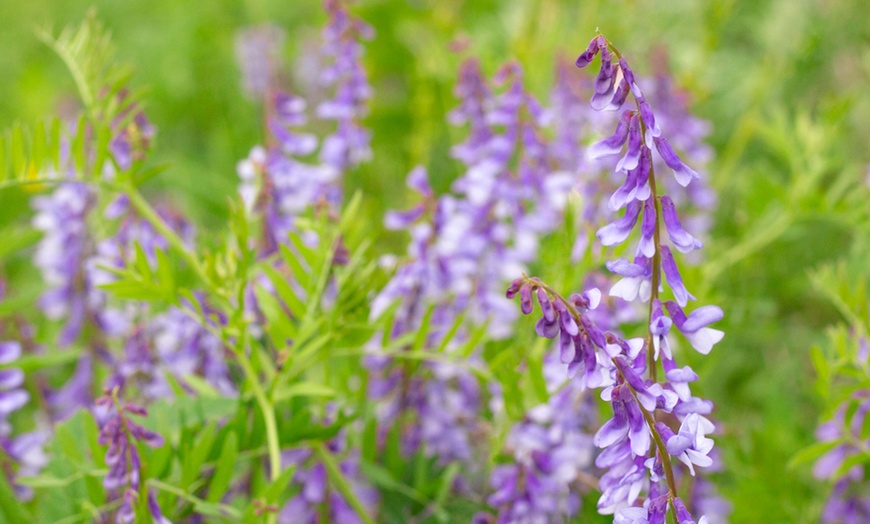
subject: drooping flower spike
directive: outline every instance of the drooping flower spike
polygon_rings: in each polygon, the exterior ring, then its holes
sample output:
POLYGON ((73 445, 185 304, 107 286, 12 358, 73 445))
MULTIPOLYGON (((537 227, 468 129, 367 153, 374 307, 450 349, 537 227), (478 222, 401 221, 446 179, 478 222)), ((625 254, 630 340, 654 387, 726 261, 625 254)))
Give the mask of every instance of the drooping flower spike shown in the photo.
POLYGON ((508 287, 508 298, 520 295, 523 313, 531 314, 537 301, 541 314, 535 330, 543 338, 559 337, 560 355, 569 362, 568 375, 582 369, 579 379, 584 386, 604 388, 600 397, 612 405, 613 417, 598 430, 593 442, 603 450, 595 463, 608 471, 598 480, 602 494, 597 505, 600 513, 615 514, 615 522, 648 522, 663 524, 669 513, 680 522, 695 523, 676 491, 674 458, 684 463, 692 476, 696 467, 710 467, 713 441, 706 436, 715 429, 708 418, 710 403, 692 396, 689 384, 699 379, 690 367, 678 368, 668 338, 673 325, 699 352, 708 353, 723 334, 707 326, 723 317, 720 309, 714 306, 701 307, 687 316, 681 309, 696 298, 686 289, 671 249, 663 243, 662 222, 673 247, 681 253, 699 249, 703 244, 682 227, 673 199, 659 193, 653 164, 657 154, 673 172, 677 184, 686 186, 699 176, 681 161, 671 147, 624 57, 602 36, 596 36, 577 60, 578 67, 585 67, 599 54, 601 63, 590 104, 594 110, 618 111, 632 98, 635 108, 622 111, 614 134, 588 149, 591 159, 621 155, 614 168, 625 179, 609 199, 612 210, 626 209, 622 217, 598 230, 598 238, 604 246, 617 246, 630 238, 639 221, 641 225, 634 263, 621 259, 607 264, 610 270, 624 278, 611 288, 610 294, 630 301, 638 298, 650 302, 646 338, 625 339, 612 332, 601 332, 584 312, 581 301, 565 299, 537 278, 518 278, 508 287), (657 419, 656 413, 672 414, 682 424, 677 430, 657 419), (666 279, 675 301, 664 301, 659 297, 666 279), (645 489, 648 497, 644 508, 626 509, 636 504, 645 489), (665 373, 662 381, 657 380, 659 365, 665 373))

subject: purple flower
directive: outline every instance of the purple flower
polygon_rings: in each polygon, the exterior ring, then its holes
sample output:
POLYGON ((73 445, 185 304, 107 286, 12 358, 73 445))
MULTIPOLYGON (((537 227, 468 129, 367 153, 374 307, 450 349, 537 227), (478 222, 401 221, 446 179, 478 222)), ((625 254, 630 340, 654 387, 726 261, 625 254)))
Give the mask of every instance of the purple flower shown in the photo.
POLYGON ((693 180, 701 178, 696 172, 684 164, 674 152, 667 140, 665 138, 657 137, 653 140, 657 150, 664 162, 671 168, 678 183, 684 187, 688 186, 693 180))
POLYGON ((680 252, 686 253, 703 247, 702 243, 693 237, 687 232, 683 228, 677 216, 673 201, 667 196, 662 196, 661 200, 662 214, 669 237, 680 252))
POLYGON ((286 38, 285 32, 278 26, 271 24, 265 24, 260 26, 254 26, 243 29, 236 36, 235 43, 237 60, 242 72, 243 85, 247 95, 254 99, 264 99, 275 85, 277 80, 280 68, 280 54, 286 38))
MULTIPOLYGON (((686 465, 694 477, 694 466, 707 467, 712 464, 712 459, 707 456, 713 448, 713 440, 705 437, 715 429, 712 423, 707 419, 696 413, 692 413, 684 419, 678 433, 667 438, 666 444, 668 452, 676 457, 686 465)), ((664 437, 668 431, 660 430, 660 434, 664 437)))
POLYGON ((681 308, 672 301, 668 301, 664 304, 677 328, 697 351, 703 354, 708 354, 716 343, 722 340, 725 335, 722 331, 707 327, 710 324, 721 320, 724 315, 721 309, 716 306, 704 306, 695 310, 687 317, 681 308))
MULTIPOLYGON (((105 459, 109 471, 104 478, 103 485, 113 498, 122 498, 122 503, 117 512, 116 520, 120 523, 132 522, 134 513, 133 504, 141 485, 142 464, 136 444, 138 441, 155 448, 163 446, 165 442, 162 436, 141 426, 131 419, 130 415, 144 416, 148 412, 143 408, 132 403, 121 404, 117 396, 118 390, 116 389, 106 396, 95 399, 95 411, 100 427, 98 441, 100 445, 108 446, 105 459)), ((154 509, 150 512, 155 515, 154 509)))

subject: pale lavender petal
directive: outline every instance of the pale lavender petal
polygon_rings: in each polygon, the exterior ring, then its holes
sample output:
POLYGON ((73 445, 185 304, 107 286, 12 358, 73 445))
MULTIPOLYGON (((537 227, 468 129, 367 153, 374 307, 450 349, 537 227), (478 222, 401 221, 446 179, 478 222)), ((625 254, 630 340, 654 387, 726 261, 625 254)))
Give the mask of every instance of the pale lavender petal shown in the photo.
POLYGON ((622 242, 629 236, 637 221, 640 209, 640 205, 637 201, 633 201, 627 206, 625 214, 621 218, 610 224, 605 226, 598 230, 597 236, 602 244, 606 246, 611 246, 616 245, 622 242))
POLYGON ((661 196, 661 203, 662 215, 669 237, 679 251, 686 253, 703 247, 702 243, 696 239, 683 228, 679 220, 673 201, 667 196, 661 196))
POLYGON ((668 142, 665 138, 658 137, 654 139, 656 148, 664 161, 673 171, 677 182, 684 187, 688 186, 693 179, 700 179, 699 175, 693 170, 683 163, 673 150, 668 142))

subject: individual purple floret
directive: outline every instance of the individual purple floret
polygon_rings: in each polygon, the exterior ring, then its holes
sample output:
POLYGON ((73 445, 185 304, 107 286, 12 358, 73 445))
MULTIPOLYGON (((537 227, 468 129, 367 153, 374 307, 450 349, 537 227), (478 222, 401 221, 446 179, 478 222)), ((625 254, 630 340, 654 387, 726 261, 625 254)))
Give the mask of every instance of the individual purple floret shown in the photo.
MULTIPOLYGON (((139 495, 141 486, 141 459, 137 447, 137 441, 154 448, 164 446, 164 437, 143 427, 132 420, 130 415, 143 416, 147 414, 146 409, 131 403, 120 403, 117 388, 96 400, 95 404, 100 414, 99 418, 100 430, 98 442, 104 446, 108 446, 105 459, 109 471, 104 478, 103 485, 112 498, 123 500, 115 515, 115 519, 118 524, 128 524, 135 521, 134 506, 139 495)), ((157 505, 149 499, 149 509, 153 518, 158 522, 167 522, 157 505)))

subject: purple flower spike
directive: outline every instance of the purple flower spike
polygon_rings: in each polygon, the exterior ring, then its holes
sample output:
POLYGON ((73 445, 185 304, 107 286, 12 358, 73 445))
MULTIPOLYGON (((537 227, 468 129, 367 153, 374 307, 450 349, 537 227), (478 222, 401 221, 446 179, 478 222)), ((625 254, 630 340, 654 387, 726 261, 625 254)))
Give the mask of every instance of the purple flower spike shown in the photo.
POLYGON ((163 515, 153 493, 149 492, 147 501, 148 505, 149 512, 152 518, 153 524, 173 524, 170 520, 163 515))
POLYGON ((662 254, 662 267, 669 285, 673 291, 676 299, 680 306, 684 307, 689 300, 695 300, 695 297, 686 290, 677 267, 676 263, 670 250, 667 246, 661 246, 662 254))
POLYGON ((668 511, 668 497, 665 495, 650 500, 649 507, 649 524, 665 524, 668 511))
POLYGON ((640 203, 636 201, 632 201, 627 207, 623 217, 610 224, 605 226, 598 230, 597 236, 602 244, 606 246, 611 246, 616 245, 626 240, 634 227, 637 221, 640 209, 640 203))
POLYGON ((689 167, 685 165, 675 153, 666 139, 661 137, 656 137, 654 141, 657 150, 668 167, 672 169, 675 177, 677 181, 681 186, 685 187, 689 185, 693 179, 700 179, 699 175, 689 167))
POLYGON ((607 111, 617 111, 623 106, 631 90, 630 85, 623 76, 621 78, 621 71, 616 73, 619 78, 615 91, 608 105, 603 109, 607 111))
POLYGON ((644 202, 644 207, 643 216, 641 224, 641 238, 638 244, 636 252, 637 255, 652 258, 655 254, 655 246, 654 237, 656 221, 656 212, 654 199, 650 198, 644 202))
POLYGON ((590 42, 586 50, 580 54, 575 63, 578 68, 583 68, 587 66, 599 52, 600 46, 599 42, 602 37, 596 35, 590 42))
POLYGON ((627 172, 626 179, 624 183, 611 195, 609 205, 612 210, 617 211, 633 200, 635 200, 638 188, 638 178, 643 170, 643 165, 638 165, 638 167, 627 172))
POLYGON ((625 358, 620 356, 616 358, 619 368, 626 380, 631 386, 634 391, 639 403, 648 411, 653 411, 656 407, 656 397, 647 387, 643 380, 629 364, 625 358))
POLYGON ((605 157, 619 154, 628 137, 629 131, 629 125, 632 119, 633 111, 625 111, 617 124, 616 130, 613 135, 607 138, 593 144, 587 149, 586 156, 591 160, 596 160, 605 157))
POLYGON ((691 400, 691 394, 688 383, 697 381, 699 377, 688 365, 681 368, 677 368, 673 360, 666 358, 663 362, 666 373, 666 377, 671 384, 675 392, 681 400, 685 402, 691 400))
POLYGON ((388 230, 403 230, 408 228, 415 222, 425 214, 425 206, 415 206, 415 207, 405 211, 389 211, 385 214, 384 225, 388 230))
POLYGON ((632 451, 635 455, 644 456, 648 453, 651 442, 650 432, 646 422, 636 402, 629 398, 625 403, 629 420, 629 438, 632 451))
POLYGON ((662 215, 669 237, 679 251, 683 253, 687 253, 699 249, 703 246, 702 242, 696 239, 683 228, 677 215, 673 201, 667 196, 662 196, 661 201, 662 215))

